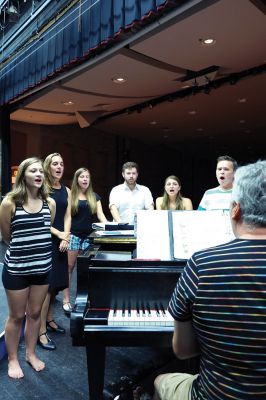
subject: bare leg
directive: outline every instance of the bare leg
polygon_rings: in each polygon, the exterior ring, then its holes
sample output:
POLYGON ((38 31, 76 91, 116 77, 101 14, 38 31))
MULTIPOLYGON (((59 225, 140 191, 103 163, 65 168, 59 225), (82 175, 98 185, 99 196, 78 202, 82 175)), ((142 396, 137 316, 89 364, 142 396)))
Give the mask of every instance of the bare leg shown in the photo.
POLYGON ((55 298, 55 293, 53 290, 50 295, 50 301, 46 318, 46 325, 49 321, 49 328, 57 330, 58 333, 65 333, 65 332, 64 328, 60 327, 59 326, 54 320, 53 317, 54 308, 55 298), (63 331, 59 331, 59 327, 61 330, 63 331))
POLYGON ((45 364, 37 357, 35 352, 37 340, 39 333, 41 322, 41 314, 42 306, 45 300, 48 289, 48 285, 34 285, 30 287, 27 307, 26 314, 25 339, 26 347, 26 361, 31 365, 34 370, 39 372, 45 368, 45 364))
POLYGON ((48 342, 44 334, 43 336, 42 334, 46 332, 46 324, 48 312, 49 307, 51 298, 51 294, 48 292, 43 303, 41 311, 41 321, 40 326, 39 335, 42 335, 39 339, 43 344, 47 344, 48 342))
POLYGON ((70 301, 70 287, 72 275, 76 262, 77 257, 79 252, 77 251, 69 250, 68 253, 68 264, 69 282, 69 287, 63 290, 63 304, 65 303, 69 303, 70 301))
POLYGON ((19 379, 25 377, 19 363, 18 358, 18 348, 23 319, 24 319, 25 313, 29 290, 29 288, 18 290, 6 290, 7 299, 9 307, 9 315, 6 323, 5 330, 5 341, 7 349, 8 355, 8 373, 9 377, 15 379, 19 379))
POLYGON ((54 320, 53 319, 54 306, 55 298, 55 293, 52 291, 50 294, 50 300, 48 308, 46 317, 46 321, 45 324, 48 321, 54 320))

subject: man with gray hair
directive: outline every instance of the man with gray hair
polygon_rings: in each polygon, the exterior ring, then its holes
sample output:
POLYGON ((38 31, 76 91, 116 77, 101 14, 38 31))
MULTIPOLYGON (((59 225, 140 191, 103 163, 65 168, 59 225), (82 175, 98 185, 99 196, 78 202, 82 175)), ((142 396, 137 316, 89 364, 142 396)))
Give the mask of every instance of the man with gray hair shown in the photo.
POLYGON ((266 394, 266 161, 259 161, 236 170, 230 210, 231 223, 236 239, 228 243, 195 253, 188 262, 176 286, 169 305, 169 311, 175 321, 174 333, 172 342, 175 355, 182 360, 200 354, 200 369, 198 375, 179 373, 160 374, 155 381, 155 400, 233 400, 266 400, 266 394))

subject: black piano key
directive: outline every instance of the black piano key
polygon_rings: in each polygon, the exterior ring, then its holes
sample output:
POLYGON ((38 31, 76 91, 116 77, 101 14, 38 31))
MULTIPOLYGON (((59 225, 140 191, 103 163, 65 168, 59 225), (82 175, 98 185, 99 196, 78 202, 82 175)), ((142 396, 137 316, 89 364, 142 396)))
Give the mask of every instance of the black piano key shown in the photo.
POLYGON ((136 310, 138 317, 140 314, 140 309, 138 301, 136 304, 136 310))
POLYGON ((155 310, 158 318, 159 316, 160 318, 160 313, 159 308, 156 302, 155 305, 155 310))
POLYGON ((151 316, 151 310, 149 302, 147 302, 146 307, 147 311, 149 316, 151 316))
POLYGON ((165 309, 162 303, 160 303, 160 308, 164 316, 165 315, 166 315, 165 309))

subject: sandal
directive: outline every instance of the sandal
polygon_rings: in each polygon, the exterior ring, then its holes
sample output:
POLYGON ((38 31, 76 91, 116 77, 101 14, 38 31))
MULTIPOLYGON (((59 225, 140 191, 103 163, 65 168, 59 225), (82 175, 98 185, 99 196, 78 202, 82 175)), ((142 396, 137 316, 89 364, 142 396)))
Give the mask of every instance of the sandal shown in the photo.
POLYGON ((65 333, 65 329, 57 324, 54 320, 51 320, 46 322, 46 326, 48 331, 58 333, 63 334, 65 333), (55 327, 51 325, 52 322, 55 326, 56 325, 55 327))
POLYGON ((45 332, 39 335, 37 343, 44 349, 47 350, 54 350, 56 349, 56 345, 55 345, 54 341, 51 340, 47 333, 48 332, 45 332), (47 341, 47 343, 42 343, 40 339, 41 336, 45 336, 47 341))
POLYGON ((70 314, 72 312, 73 308, 70 302, 63 302, 63 303, 62 307, 65 313, 70 314))

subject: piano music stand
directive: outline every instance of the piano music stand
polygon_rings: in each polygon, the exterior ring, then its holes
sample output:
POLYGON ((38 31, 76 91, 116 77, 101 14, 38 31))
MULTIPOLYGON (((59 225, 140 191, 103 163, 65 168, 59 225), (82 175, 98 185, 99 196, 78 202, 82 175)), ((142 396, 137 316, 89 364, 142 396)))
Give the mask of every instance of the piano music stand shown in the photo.
POLYGON ((135 237, 129 236, 98 236, 93 232, 92 232, 89 237, 94 245, 99 245, 102 251, 103 250, 124 251, 134 251, 136 248, 137 239, 135 237))

